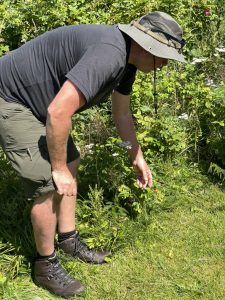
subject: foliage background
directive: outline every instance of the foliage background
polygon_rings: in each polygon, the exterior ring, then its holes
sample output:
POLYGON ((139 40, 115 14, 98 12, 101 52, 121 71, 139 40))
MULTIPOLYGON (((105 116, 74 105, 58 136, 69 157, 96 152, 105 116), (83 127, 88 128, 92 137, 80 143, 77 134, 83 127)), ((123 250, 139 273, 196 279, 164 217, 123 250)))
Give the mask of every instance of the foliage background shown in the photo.
MULTIPOLYGON (((188 178, 193 172, 192 168, 199 169, 222 188, 225 175, 224 121, 225 109, 225 63, 225 54, 218 49, 225 47, 225 0, 201 0, 197 1, 187 0, 135 0, 103 0, 53 0, 49 1, 37 0, 0 0, 0 57, 5 54, 44 32, 60 26, 83 23, 113 24, 120 23, 129 23, 132 19, 137 18, 150 11, 157 10, 165 11, 175 17, 182 26, 186 43, 184 50, 188 63, 183 65, 172 62, 157 74, 157 85, 159 109, 158 116, 154 114, 153 101, 152 74, 146 75, 138 74, 132 93, 132 109, 137 129, 137 135, 147 160, 151 167, 155 180, 153 189, 143 191, 138 189, 135 183, 135 178, 125 148, 117 137, 111 118, 109 101, 99 107, 75 116, 73 120, 74 124, 73 137, 81 149, 82 161, 80 168, 78 210, 79 229, 90 246, 108 246, 114 251, 123 246, 134 221, 142 224, 149 221, 152 212, 171 209, 180 203, 179 196, 189 192, 183 179, 188 178), (175 170, 178 166, 180 170, 179 184, 167 179, 169 174, 165 164, 170 164, 175 170), (189 174, 186 168, 187 164, 191 170, 189 174)), ((31 258, 34 254, 34 246, 29 218, 30 203, 26 201, 20 182, 11 169, 3 153, 0 151, 0 209, 2 213, 0 221, 0 250, 4 263, 0 263, 0 277, 14 278, 17 274, 23 274, 29 270, 31 258)))

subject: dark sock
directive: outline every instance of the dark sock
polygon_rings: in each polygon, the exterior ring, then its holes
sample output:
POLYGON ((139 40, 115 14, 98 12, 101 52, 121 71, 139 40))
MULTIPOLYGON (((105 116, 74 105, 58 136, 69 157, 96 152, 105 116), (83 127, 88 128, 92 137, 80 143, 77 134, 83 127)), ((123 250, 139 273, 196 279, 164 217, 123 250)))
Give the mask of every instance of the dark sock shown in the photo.
POLYGON ((58 233, 58 242, 61 242, 69 238, 77 232, 74 230, 69 232, 63 233, 58 233))
POLYGON ((47 256, 43 256, 41 255, 37 252, 36 260, 42 260, 51 258, 55 256, 55 250, 51 255, 47 256))

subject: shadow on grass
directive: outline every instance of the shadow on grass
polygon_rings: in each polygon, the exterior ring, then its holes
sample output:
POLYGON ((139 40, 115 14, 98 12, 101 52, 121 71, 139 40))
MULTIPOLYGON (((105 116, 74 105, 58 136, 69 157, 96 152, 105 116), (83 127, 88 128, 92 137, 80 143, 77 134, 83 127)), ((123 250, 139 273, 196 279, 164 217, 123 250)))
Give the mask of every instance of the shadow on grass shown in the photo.
POLYGON ((1 171, 0 184, 0 210, 1 214, 0 221, 0 270, 7 271, 9 277, 13 277, 19 272, 21 264, 29 265, 33 258, 35 251, 34 241, 31 222, 30 219, 30 211, 32 203, 26 199, 22 186, 21 180, 16 175, 4 158, 0 157, 0 167, 1 171))

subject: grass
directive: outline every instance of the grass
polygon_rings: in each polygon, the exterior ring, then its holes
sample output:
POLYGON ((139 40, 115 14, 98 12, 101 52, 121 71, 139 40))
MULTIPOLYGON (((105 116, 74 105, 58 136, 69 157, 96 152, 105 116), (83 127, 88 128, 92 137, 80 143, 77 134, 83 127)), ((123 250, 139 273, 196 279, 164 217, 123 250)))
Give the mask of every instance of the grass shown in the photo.
MULTIPOLYGON (((117 242, 120 244, 109 263, 101 266, 88 265, 75 260, 71 261, 62 256, 62 263, 72 275, 80 279, 86 286, 86 293, 78 299, 93 300, 174 300, 178 299, 187 300, 201 299, 206 300, 214 300, 225 299, 225 210, 225 195, 221 189, 214 185, 194 167, 176 166, 169 164, 164 164, 163 174, 159 174, 162 189, 165 195, 164 202, 154 207, 150 212, 141 215, 135 220, 128 220, 122 229, 126 231, 123 238, 117 242)), ((19 236, 19 231, 24 225, 20 220, 11 228, 3 228, 4 223, 10 226, 9 217, 4 222, 1 217, 0 246, 0 299, 7 300, 35 300, 58 299, 58 298, 35 286, 30 277, 30 265, 29 254, 25 259, 24 252, 28 254, 31 243, 29 237, 29 226, 26 230, 23 237, 19 236), (6 245, 6 237, 13 236, 13 231, 16 236, 10 238, 11 243, 6 245), (22 248, 22 243, 27 243, 26 247, 22 248)), ((28 216, 28 207, 24 210, 19 207, 12 201, 12 206, 21 212, 28 216)), ((0 200, 0 210, 4 206, 0 200)), ((104 228, 110 232, 111 228, 104 228)), ((3 181, 0 182, 4 188, 3 181)), ((7 191, 3 189, 6 196, 7 191)), ((6 211, 3 216, 7 216, 6 211)))

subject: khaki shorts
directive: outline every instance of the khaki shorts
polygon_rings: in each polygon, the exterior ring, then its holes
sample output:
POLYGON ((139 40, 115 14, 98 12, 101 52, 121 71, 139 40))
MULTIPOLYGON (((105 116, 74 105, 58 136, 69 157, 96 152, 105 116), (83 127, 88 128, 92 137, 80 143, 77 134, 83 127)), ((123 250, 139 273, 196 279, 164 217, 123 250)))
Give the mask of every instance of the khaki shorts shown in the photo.
MULTIPOLYGON (((0 97, 0 144, 18 175, 23 179, 25 189, 28 195, 28 198, 36 198, 56 189, 55 188, 52 178, 51 171, 51 166, 48 153, 46 138, 45 125, 38 120, 29 109, 20 104, 7 102, 0 97)), ((79 152, 73 142, 71 136, 69 136, 67 150, 67 163, 71 162, 79 158, 79 152)))

